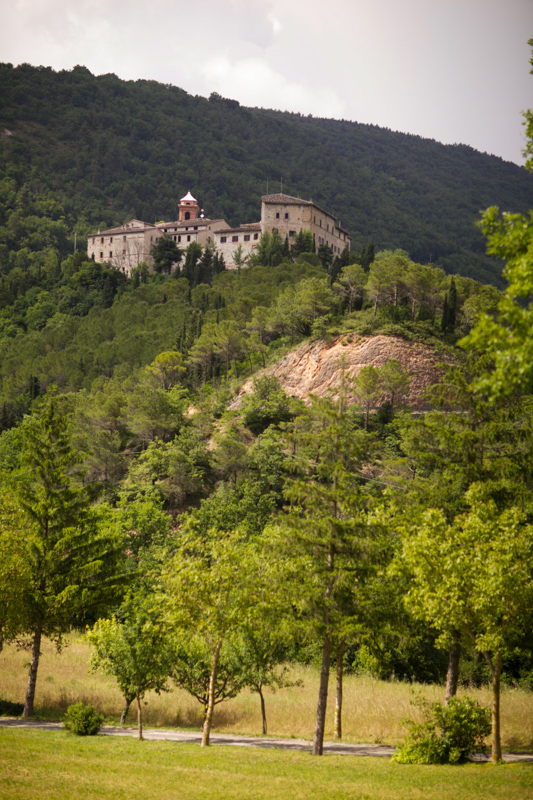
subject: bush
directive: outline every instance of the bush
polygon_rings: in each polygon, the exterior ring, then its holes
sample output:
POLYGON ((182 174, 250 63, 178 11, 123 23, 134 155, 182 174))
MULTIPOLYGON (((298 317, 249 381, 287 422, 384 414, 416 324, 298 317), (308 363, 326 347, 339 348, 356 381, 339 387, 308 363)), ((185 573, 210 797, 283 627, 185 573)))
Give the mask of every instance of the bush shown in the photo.
POLYGON ((80 736, 97 735, 104 721, 104 714, 96 712, 92 705, 80 703, 69 706, 63 718, 64 727, 73 733, 80 736))
POLYGON ((453 697, 446 706, 437 701, 431 704, 420 698, 411 702, 422 709, 425 719, 421 724, 408 720, 403 721, 410 729, 410 733, 405 743, 392 758, 399 763, 438 764, 448 763, 455 764, 465 761, 475 751, 485 751, 484 740, 491 730, 489 709, 481 706, 474 700, 467 698, 460 699, 453 697))
POLYGON ((20 703, 13 702, 0 698, 0 716, 21 716, 24 708, 24 704, 20 703))

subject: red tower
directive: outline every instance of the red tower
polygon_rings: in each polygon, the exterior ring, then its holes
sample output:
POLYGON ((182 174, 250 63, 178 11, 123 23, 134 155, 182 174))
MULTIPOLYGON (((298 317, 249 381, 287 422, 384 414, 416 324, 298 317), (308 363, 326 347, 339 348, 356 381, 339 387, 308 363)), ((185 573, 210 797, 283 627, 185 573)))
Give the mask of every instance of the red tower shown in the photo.
POLYGON ((198 218, 199 206, 196 200, 189 191, 185 196, 180 199, 179 207, 179 221, 184 221, 193 220, 198 218))

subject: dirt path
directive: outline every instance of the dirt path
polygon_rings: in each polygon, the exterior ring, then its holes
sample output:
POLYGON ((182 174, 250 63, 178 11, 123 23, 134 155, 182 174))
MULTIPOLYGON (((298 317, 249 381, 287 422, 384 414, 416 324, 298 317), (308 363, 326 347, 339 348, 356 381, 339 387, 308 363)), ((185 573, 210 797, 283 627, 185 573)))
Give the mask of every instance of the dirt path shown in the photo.
MULTIPOLYGON (((212 733, 210 739, 212 745, 228 745, 246 747, 275 748, 297 751, 311 751, 311 742, 307 740, 266 737, 258 737, 217 733, 212 733)), ((324 754, 390 757, 396 748, 383 745, 324 742, 324 754)), ((177 731, 166 729, 145 729, 143 733, 146 740, 171 741, 193 743, 201 743, 201 732, 191 731, 177 731)), ((36 720, 24 720, 12 718, 2 718, 0 722, 0 726, 15 728, 32 728, 40 730, 62 730, 62 723, 36 720)), ((102 726, 101 735, 114 736, 137 737, 137 729, 111 726, 102 726)), ((505 753, 503 759, 507 762, 528 761, 533 762, 533 754, 511 754, 505 753)), ((477 756, 475 760, 489 760, 481 756, 477 756)))

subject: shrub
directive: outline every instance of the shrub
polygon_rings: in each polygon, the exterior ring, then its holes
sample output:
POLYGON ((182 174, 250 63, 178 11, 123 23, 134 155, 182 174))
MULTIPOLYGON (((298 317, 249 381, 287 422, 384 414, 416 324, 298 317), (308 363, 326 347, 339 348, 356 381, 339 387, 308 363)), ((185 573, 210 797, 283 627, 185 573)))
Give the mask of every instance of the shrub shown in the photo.
POLYGON ((24 708, 24 704, 20 703, 13 702, 0 698, 0 716, 21 716, 24 708))
POLYGON ((80 736, 97 735, 104 721, 104 715, 95 711, 92 705, 80 703, 69 706, 63 718, 64 727, 73 733, 80 736))
POLYGON ((447 706, 437 701, 431 704, 420 698, 411 702, 422 709, 425 719, 421 724, 406 719, 403 723, 409 726, 410 732, 406 742, 392 758, 399 763, 435 764, 450 763, 455 764, 465 761, 473 752, 485 750, 484 739, 490 732, 490 711, 470 698, 459 699, 453 696, 447 706))

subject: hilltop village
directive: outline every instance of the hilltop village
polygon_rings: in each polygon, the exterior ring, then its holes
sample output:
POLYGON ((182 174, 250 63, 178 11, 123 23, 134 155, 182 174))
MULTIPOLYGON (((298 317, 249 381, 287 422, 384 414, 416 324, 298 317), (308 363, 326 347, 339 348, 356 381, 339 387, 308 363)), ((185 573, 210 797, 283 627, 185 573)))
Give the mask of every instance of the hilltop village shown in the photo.
POLYGON ((261 196, 261 221, 231 227, 222 219, 207 219, 196 200, 189 191, 178 203, 178 221, 151 224, 138 219, 133 219, 118 227, 90 234, 88 238, 88 256, 100 263, 110 263, 127 275, 144 260, 152 267, 151 246, 163 235, 171 236, 179 248, 185 248, 194 241, 203 247, 210 238, 216 249, 224 258, 228 269, 236 268, 234 254, 238 247, 241 258, 249 256, 259 244, 260 237, 263 233, 276 231, 283 239, 288 238, 289 243, 303 230, 310 230, 317 248, 322 244, 328 245, 335 255, 339 255, 347 246, 350 250, 351 240, 349 233, 341 227, 336 217, 313 202, 281 193, 261 196))

